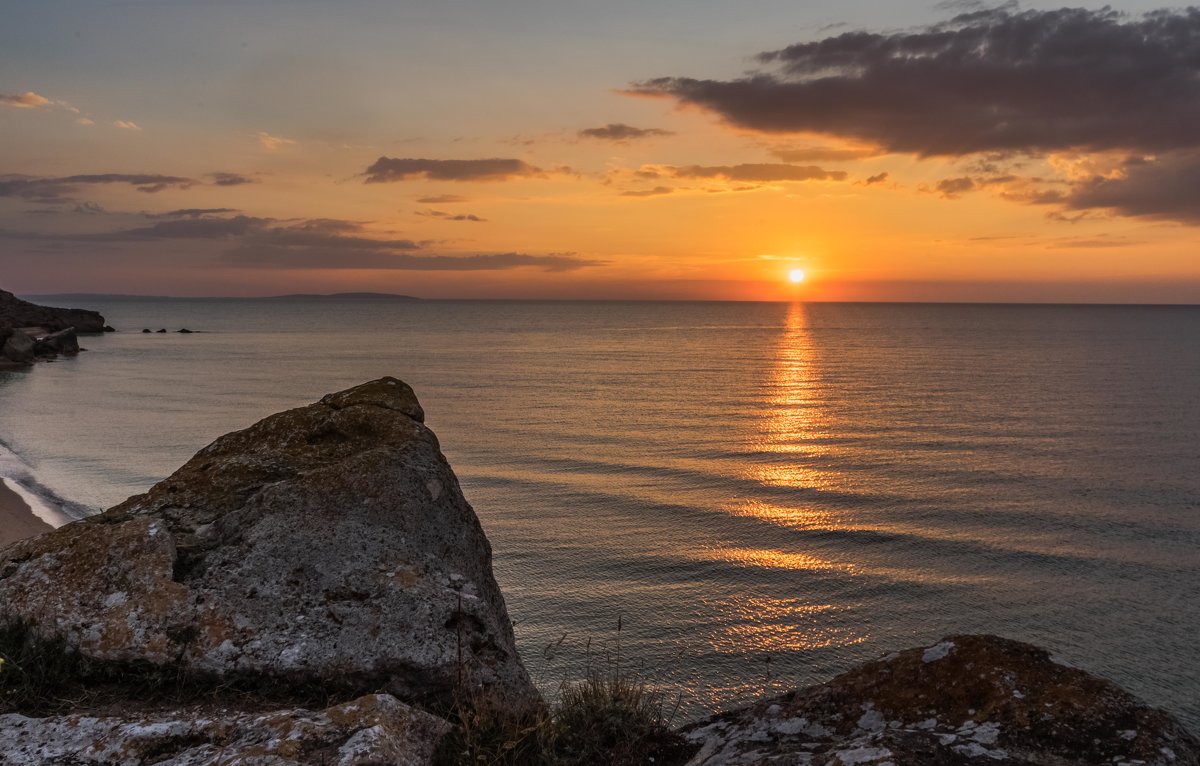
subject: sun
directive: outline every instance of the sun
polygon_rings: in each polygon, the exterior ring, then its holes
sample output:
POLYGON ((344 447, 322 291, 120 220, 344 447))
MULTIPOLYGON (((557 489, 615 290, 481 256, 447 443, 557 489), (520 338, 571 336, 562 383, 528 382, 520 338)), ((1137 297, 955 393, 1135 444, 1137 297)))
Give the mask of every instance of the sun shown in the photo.
POLYGON ((795 284, 802 283, 806 277, 804 270, 800 269, 793 269, 789 272, 788 277, 789 281, 795 284))

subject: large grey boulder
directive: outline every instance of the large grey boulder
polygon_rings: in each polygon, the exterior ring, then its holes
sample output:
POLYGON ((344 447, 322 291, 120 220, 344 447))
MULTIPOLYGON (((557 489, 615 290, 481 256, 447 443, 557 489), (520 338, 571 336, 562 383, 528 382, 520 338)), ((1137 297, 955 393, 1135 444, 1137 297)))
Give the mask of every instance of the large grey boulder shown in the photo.
POLYGON ((683 730, 684 736, 700 748, 688 766, 754 766, 804 764, 811 766, 984 766, 1071 766, 1120 765, 1197 766, 1200 762, 1200 741, 1165 712, 1150 708, 1112 683, 1053 660, 1044 649, 993 636, 952 636, 932 646, 910 649, 864 665, 822 684, 690 725, 683 730))
POLYGON ((273 415, 246 429, 219 438, 164 481, 104 513, 0 550, 0 618, 25 620, 40 637, 60 636, 87 658, 104 663, 147 663, 217 680, 264 681, 356 693, 385 691, 403 700, 443 708, 485 701, 517 707, 541 702, 518 656, 505 604, 492 572, 490 546, 411 390, 400 380, 385 378, 325 397, 318 403, 273 415))
POLYGON ((35 719, 16 714, 0 715, 0 762, 6 766, 196 766, 223 764, 255 764, 259 766, 299 766, 313 764, 334 766, 430 766, 438 744, 451 727, 446 721, 404 704, 387 695, 370 695, 321 711, 293 708, 254 713, 199 707, 169 712, 95 715, 76 714, 35 719))

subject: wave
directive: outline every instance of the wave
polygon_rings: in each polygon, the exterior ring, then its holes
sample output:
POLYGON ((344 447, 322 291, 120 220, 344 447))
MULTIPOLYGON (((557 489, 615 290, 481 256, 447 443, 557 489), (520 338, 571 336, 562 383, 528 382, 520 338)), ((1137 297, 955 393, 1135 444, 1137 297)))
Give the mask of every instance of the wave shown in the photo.
POLYGON ((14 448, 0 438, 0 481, 23 499, 37 517, 54 527, 79 520, 90 514, 90 509, 65 499, 37 479, 33 469, 14 448))

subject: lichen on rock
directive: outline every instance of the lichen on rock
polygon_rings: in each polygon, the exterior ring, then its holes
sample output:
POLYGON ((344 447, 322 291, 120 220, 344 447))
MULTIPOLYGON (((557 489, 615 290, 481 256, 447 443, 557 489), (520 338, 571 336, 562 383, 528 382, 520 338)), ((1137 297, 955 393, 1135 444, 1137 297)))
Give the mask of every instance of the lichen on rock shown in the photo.
POLYGON ((1197 766, 1200 762, 1200 741, 1164 712, 1148 707, 1110 682, 1054 662, 1046 651, 1030 645, 993 636, 954 636, 928 647, 913 648, 866 664, 825 683, 691 724, 682 733, 701 748, 688 766, 756 766, 770 764, 810 764, 814 766, 869 766, 977 765, 1065 766, 1124 765, 1197 766))
POLYGON ((491 569, 491 548, 410 388, 398 379, 384 378, 324 398, 318 403, 273 415, 246 429, 219 438, 154 488, 101 514, 0 551, 0 611, 48 638, 59 636, 88 659, 112 662, 144 662, 214 679, 263 679, 275 686, 292 682, 360 693, 382 690, 406 701, 444 709, 478 698, 513 706, 540 705, 540 699, 520 661, 504 601, 491 569))

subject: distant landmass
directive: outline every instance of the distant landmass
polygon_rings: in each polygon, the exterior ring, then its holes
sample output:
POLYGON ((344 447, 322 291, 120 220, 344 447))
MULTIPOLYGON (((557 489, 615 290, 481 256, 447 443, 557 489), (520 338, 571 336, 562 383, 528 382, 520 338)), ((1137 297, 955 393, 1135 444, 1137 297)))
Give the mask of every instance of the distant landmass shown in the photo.
POLYGON ((21 296, 27 300, 44 301, 63 301, 81 303, 92 301, 116 300, 129 301, 160 301, 171 300, 182 301, 205 300, 241 301, 256 300, 285 301, 351 301, 374 302, 397 301, 415 301, 421 299, 414 296, 386 293, 360 292, 348 292, 329 294, 292 294, 273 296, 249 297, 188 297, 116 294, 74 293, 21 296))

